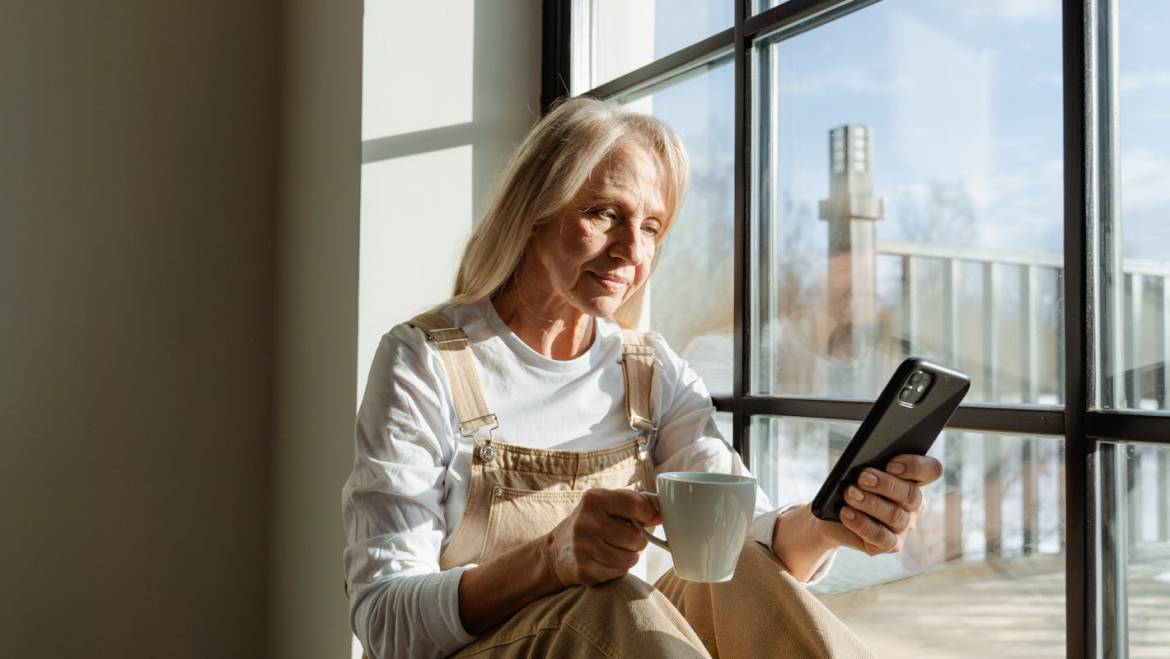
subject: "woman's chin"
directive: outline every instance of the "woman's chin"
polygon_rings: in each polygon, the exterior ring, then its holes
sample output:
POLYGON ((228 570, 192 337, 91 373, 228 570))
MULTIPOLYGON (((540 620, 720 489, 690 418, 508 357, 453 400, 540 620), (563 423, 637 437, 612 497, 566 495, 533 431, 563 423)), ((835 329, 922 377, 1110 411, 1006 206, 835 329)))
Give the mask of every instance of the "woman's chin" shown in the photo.
POLYGON ((610 317, 615 313, 621 305, 621 299, 599 298, 588 299, 582 306, 581 310, 593 316, 610 317))

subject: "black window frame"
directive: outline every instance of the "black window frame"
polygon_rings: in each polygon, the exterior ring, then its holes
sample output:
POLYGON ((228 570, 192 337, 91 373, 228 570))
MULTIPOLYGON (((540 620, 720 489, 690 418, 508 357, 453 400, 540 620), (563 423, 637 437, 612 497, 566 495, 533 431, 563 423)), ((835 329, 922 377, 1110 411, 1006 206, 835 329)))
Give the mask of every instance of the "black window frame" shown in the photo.
MULTIPOLYGON (((1094 323, 1089 313, 1096 298, 1093 248, 1101 242, 1098 217, 1110 200, 1110 178, 1097 175, 1112 165, 1109 146, 1117 133, 1108 87, 1112 53, 1109 47, 1112 4, 1109 0, 1062 0, 1064 219, 1064 406, 963 404, 947 427, 966 431, 1062 437, 1065 441, 1066 541, 1066 635, 1068 656, 1078 659, 1099 655, 1126 656, 1116 638, 1097 638, 1097 602, 1114 594, 1098 591, 1096 528, 1099 513, 1092 508, 1093 467, 1114 459, 1109 442, 1141 442, 1170 447, 1170 415, 1134 411, 1093 409, 1092 389, 1097 367, 1093 360, 1094 323)), ((747 460, 750 455, 750 424, 752 416, 767 415, 849 421, 862 421, 873 401, 749 394, 751 325, 749 319, 753 251, 750 243, 751 113, 751 47, 755 37, 782 29, 795 34, 883 0, 792 0, 753 14, 751 0, 726 0, 735 3, 734 26, 587 91, 584 95, 613 100, 733 51, 734 81, 734 374, 732 395, 713 398, 717 410, 733 415, 733 446, 747 460)), ((572 0, 543 0, 542 110, 571 90, 571 32, 572 0)), ((1102 589, 1110 590, 1110 578, 1104 579, 1102 589)))

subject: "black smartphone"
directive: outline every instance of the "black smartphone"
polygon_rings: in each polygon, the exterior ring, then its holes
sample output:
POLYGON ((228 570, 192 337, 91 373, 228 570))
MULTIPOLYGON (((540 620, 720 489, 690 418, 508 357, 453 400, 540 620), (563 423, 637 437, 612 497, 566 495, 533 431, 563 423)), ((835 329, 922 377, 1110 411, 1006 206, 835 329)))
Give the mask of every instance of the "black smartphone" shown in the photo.
POLYGON ((871 466, 883 471, 891 458, 903 454, 925 455, 969 389, 970 381, 965 374, 913 356, 898 367, 833 468, 812 503, 812 511, 818 518, 829 521, 839 521, 839 513, 844 504, 844 492, 849 485, 855 484, 862 470, 871 466))

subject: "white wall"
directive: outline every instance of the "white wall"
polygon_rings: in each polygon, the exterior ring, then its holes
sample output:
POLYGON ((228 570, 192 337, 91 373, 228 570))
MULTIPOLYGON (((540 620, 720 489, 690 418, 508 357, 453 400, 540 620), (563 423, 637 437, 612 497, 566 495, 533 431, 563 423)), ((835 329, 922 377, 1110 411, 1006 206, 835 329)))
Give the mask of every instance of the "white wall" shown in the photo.
POLYGON ((362 391, 378 338, 391 327, 449 297, 462 248, 471 229, 483 213, 510 152, 539 117, 540 0, 514 0, 475 3, 471 0, 437 0, 425 3, 403 3, 390 0, 368 0, 364 31, 363 148, 358 392, 362 391))
POLYGON ((277 0, 128 0, 76 3, 33 1, 0 3, 0 443, 0 593, 0 655, 7 657, 264 657, 272 365, 272 245, 275 228, 277 0))
POLYGON ((302 0, 286 2, 282 196, 283 218, 278 316, 277 445, 274 504, 272 657, 342 657, 350 647, 346 602, 342 595, 340 491, 352 460, 354 410, 379 336, 393 325, 448 296, 458 255, 474 220, 483 210, 505 157, 539 115, 540 0, 411 2, 366 1, 363 36, 362 8, 359 2, 314 3, 302 0))

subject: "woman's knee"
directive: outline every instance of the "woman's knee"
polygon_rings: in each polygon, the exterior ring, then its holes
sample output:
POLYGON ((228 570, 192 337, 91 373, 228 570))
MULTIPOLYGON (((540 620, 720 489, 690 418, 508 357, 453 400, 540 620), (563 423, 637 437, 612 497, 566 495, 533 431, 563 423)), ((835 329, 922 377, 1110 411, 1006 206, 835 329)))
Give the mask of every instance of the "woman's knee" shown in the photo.
POLYGON ((627 574, 620 578, 599 584, 586 586, 582 585, 573 586, 563 591, 562 597, 568 601, 589 607, 596 606, 603 606, 609 609, 616 608, 626 608, 637 605, 652 597, 654 590, 653 586, 635 576, 627 574))
POLYGON ((572 601, 571 609, 565 611, 564 622, 580 633, 595 634, 612 647, 617 654, 625 656, 708 657, 701 641, 682 615, 662 593, 640 578, 630 575, 595 586, 578 587, 569 597, 572 601))

